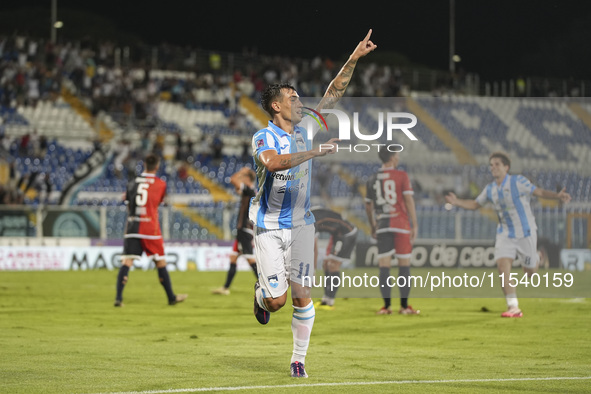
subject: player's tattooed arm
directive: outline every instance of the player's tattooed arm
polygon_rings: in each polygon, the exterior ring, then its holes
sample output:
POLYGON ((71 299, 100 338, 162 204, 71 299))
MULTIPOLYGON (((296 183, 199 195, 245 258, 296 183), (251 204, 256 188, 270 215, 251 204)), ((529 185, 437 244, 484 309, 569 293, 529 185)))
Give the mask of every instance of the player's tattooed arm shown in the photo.
POLYGON ((324 96, 317 108, 319 109, 326 108, 332 108, 343 95, 351 80, 355 68, 357 64, 358 59, 366 55, 376 49, 378 47, 369 39, 373 30, 370 29, 366 36, 357 46, 337 75, 330 83, 324 96))
POLYGON ((287 169, 292 168, 316 156, 316 151, 307 151, 305 152, 299 152, 285 155, 288 157, 284 157, 279 160, 279 164, 282 169, 287 169))
POLYGON ((319 146, 318 148, 307 151, 284 154, 279 154, 273 150, 264 151, 259 155, 259 159, 264 166, 271 172, 283 171, 297 166, 315 157, 331 154, 336 152, 338 139, 334 138, 319 146))
POLYGON ((357 63, 357 59, 349 58, 347 62, 343 66, 335 78, 331 82, 329 85, 321 103, 321 108, 332 108, 343 95, 351 80, 355 67, 357 63))
POLYGON ((318 155, 318 151, 314 150, 285 154, 279 154, 272 150, 265 151, 260 154, 259 158, 262 164, 266 167, 268 171, 273 172, 287 170, 296 166, 318 155))

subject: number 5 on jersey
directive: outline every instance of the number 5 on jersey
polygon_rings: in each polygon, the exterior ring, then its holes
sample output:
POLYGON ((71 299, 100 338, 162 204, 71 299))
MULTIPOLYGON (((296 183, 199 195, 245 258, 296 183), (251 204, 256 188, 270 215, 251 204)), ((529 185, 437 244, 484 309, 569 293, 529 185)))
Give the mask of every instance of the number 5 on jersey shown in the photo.
POLYGON ((149 185, 146 183, 139 183, 137 187, 135 202, 138 207, 144 207, 146 204, 148 200, 148 191, 149 185))

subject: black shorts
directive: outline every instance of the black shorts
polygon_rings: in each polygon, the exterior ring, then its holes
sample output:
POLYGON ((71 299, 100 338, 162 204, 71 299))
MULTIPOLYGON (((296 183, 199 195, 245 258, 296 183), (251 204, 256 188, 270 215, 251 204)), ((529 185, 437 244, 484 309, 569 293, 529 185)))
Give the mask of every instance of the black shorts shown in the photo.
POLYGON ((137 259, 141 257, 144 251, 148 257, 152 257, 155 261, 165 257, 163 242, 162 238, 155 239, 133 238, 124 238, 123 258, 128 257, 137 259))
POLYGON ((246 230, 239 229, 233 246, 233 253, 239 255, 243 255, 247 258, 254 258, 253 239, 253 233, 246 230))
POLYGON ((328 258, 332 258, 339 261, 346 261, 350 260, 351 256, 356 244, 357 234, 358 232, 356 228, 350 232, 340 237, 331 236, 327 249, 326 253, 328 258))
POLYGON ((391 229, 385 229, 381 230, 378 230, 377 236, 378 252, 378 257, 386 256, 395 254, 398 258, 410 258, 412 253, 412 244, 410 240, 410 231, 407 232, 395 231, 391 229))

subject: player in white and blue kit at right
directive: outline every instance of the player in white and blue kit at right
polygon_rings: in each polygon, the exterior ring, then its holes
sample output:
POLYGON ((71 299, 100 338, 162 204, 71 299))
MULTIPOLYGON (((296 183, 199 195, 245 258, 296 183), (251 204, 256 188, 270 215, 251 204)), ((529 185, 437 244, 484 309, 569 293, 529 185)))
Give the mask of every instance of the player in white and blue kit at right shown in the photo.
POLYGON ((560 200, 566 203, 570 201, 571 197, 564 189, 557 193, 537 187, 522 175, 509 175, 510 161, 506 153, 496 152, 489 157, 490 170, 495 180, 487 185, 475 200, 458 199, 453 192, 445 196, 448 203, 466 209, 475 210, 490 202, 493 206, 499 219, 495 244, 495 258, 499 272, 505 277, 503 290, 507 303, 508 310, 502 313, 501 317, 522 317, 523 314, 519 308, 515 287, 510 286, 510 275, 512 264, 517 256, 523 263, 524 272, 530 275, 536 272, 538 268, 539 260, 537 249, 537 226, 530 205, 531 196, 560 200))
MULTIPOLYGON (((312 146, 313 130, 308 131, 297 124, 302 120, 303 106, 294 87, 288 84, 277 84, 266 87, 261 96, 261 106, 271 117, 267 127, 256 132, 252 140, 252 150, 258 182, 257 194, 251 201, 249 216, 254 225, 255 260, 257 264, 258 280, 255 286, 254 313, 260 324, 268 324, 270 312, 276 312, 284 306, 287 300, 287 292, 290 287, 294 311, 292 317, 293 351, 291 359, 290 372, 292 377, 308 377, 304 365, 315 316, 315 311, 311 296, 311 284, 303 279, 314 275, 314 246, 315 236, 314 217, 310 210, 310 198, 312 158, 335 152, 337 139, 332 139, 316 148, 312 146)), ((371 30, 359 44, 329 86, 317 109, 330 107, 342 96, 349 83, 358 59, 377 48, 370 39, 371 30)))

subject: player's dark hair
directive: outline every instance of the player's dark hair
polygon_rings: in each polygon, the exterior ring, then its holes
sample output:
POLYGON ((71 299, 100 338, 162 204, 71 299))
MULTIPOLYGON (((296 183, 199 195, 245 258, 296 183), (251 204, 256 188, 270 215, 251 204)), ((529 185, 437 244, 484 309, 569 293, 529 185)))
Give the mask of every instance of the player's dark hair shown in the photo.
POLYGON ((261 106, 269 115, 274 116, 274 112, 271 106, 273 102, 281 100, 282 94, 282 89, 295 90, 293 86, 288 83, 279 83, 273 84, 267 86, 261 95, 261 106))
POLYGON ((157 167, 159 163, 160 160, 158 156, 154 154, 148 154, 145 159, 145 163, 146 171, 154 171, 157 167))
POLYGON ((511 166, 511 162, 507 154, 506 154, 502 152, 494 152, 490 155, 489 159, 489 163, 493 158, 497 158, 500 159, 503 164, 504 165, 509 167, 509 170, 511 166))
POLYGON ((392 152, 387 149, 380 149, 378 153, 378 155, 382 163, 386 163, 390 161, 391 157, 395 156, 398 152, 392 152))

